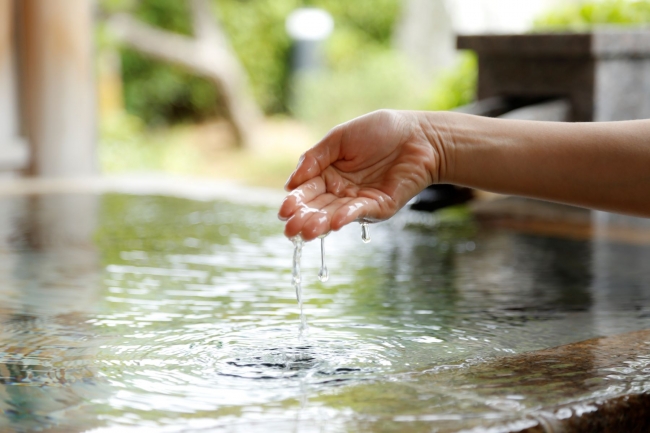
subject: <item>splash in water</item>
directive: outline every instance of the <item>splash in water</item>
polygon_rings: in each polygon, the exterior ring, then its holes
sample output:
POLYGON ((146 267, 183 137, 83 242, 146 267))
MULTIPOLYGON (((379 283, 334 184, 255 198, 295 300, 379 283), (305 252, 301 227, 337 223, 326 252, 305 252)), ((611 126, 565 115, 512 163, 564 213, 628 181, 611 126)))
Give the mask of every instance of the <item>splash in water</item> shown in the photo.
POLYGON ((361 222, 361 236, 362 240, 364 243, 368 243, 371 241, 369 229, 369 224, 366 222, 361 222))
POLYGON ((300 262, 302 249, 304 242, 300 236, 296 236, 291 239, 293 243, 294 247, 292 274, 292 279, 295 289, 300 312, 300 329, 301 333, 309 328, 304 314, 303 307, 300 262))
POLYGON ((325 282, 328 281, 329 277, 328 269, 325 263, 324 241, 327 234, 326 234, 319 236, 319 237, 321 241, 321 267, 318 274, 318 278, 321 282, 325 282))

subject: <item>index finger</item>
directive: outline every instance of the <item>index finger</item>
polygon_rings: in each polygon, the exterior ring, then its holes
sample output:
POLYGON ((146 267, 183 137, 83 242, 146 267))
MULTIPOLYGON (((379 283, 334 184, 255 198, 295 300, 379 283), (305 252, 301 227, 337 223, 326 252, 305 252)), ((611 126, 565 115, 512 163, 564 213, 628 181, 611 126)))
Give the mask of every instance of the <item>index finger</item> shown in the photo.
POLYGON ((290 176, 284 188, 289 191, 294 189, 320 174, 330 165, 339 159, 341 140, 343 131, 341 127, 337 127, 333 129, 319 142, 302 155, 296 169, 290 176))

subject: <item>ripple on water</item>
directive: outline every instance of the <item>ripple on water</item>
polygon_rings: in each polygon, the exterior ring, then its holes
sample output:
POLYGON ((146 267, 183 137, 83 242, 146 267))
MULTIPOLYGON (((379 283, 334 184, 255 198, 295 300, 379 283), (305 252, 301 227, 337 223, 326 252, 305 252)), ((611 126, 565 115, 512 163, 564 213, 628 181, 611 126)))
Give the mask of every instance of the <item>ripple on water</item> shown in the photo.
MULTIPOLYGON (((650 270, 626 268, 627 262, 590 267, 589 243, 534 237, 483 229, 466 220, 451 226, 413 230, 374 223, 371 244, 361 242, 356 225, 327 237, 330 278, 326 285, 318 281, 318 268, 325 267, 317 243, 304 244, 300 280, 311 329, 299 339, 299 310, 291 283, 292 244, 283 237, 273 209, 157 197, 105 195, 92 238, 71 253, 29 244, 29 234, 18 234, 20 247, 0 249, 0 310, 0 389, 7 397, 0 405, 6 416, 0 420, 0 429, 84 426, 168 428, 173 431, 241 425, 241 431, 256 431, 273 423, 290 430, 305 418, 305 429, 332 426, 339 430, 372 430, 375 425, 346 424, 368 416, 385 427, 394 421, 396 432, 409 423, 475 419, 478 426, 492 415, 516 410, 527 402, 505 376, 492 377, 489 368, 482 383, 474 383, 462 371, 490 360, 605 334, 650 326, 650 317, 642 307, 649 302, 650 270), (483 383, 509 392, 497 397, 486 386, 479 398, 474 397, 483 383), (621 286, 633 291, 626 302, 617 303, 621 286), (606 278, 597 279, 597 273, 609 268, 606 278)), ((608 363, 601 378, 624 390, 647 389, 647 361, 640 357, 627 364, 608 363)), ((646 257, 648 247, 640 247, 622 256, 646 257)))

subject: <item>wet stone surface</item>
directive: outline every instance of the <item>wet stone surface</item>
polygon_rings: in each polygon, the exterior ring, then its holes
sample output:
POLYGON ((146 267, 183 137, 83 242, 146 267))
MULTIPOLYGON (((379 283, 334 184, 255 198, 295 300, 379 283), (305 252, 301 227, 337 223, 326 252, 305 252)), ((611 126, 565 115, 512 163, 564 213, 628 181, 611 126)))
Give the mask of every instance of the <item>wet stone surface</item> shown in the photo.
POLYGON ((613 337, 592 339, 582 342, 508 357, 463 368, 426 372, 400 384, 377 384, 375 390, 363 389, 366 413, 385 418, 383 396, 398 393, 428 410, 426 415, 417 415, 417 406, 414 415, 400 415, 387 420, 392 427, 383 431, 406 429, 413 431, 435 428, 439 431, 455 431, 478 426, 489 427, 495 431, 555 432, 590 431, 648 431, 650 427, 649 396, 650 384, 650 331, 638 331, 613 337))
POLYGON ((449 431, 580 431, 583 425, 610 431, 622 421, 641 420, 650 376, 648 334, 642 329, 650 329, 650 245, 641 241, 626 243, 627 237, 598 238, 597 231, 568 238, 534 227, 482 225, 464 211, 450 209, 434 217, 406 212, 389 223, 373 224, 371 244, 361 242, 358 224, 327 237, 329 280, 325 285, 317 279, 321 263, 319 242, 305 244, 302 253, 301 280, 309 331, 299 335, 299 312, 291 275, 293 244, 284 238, 273 208, 157 196, 51 194, 0 198, 0 431, 148 431, 305 431, 334 432, 449 431))

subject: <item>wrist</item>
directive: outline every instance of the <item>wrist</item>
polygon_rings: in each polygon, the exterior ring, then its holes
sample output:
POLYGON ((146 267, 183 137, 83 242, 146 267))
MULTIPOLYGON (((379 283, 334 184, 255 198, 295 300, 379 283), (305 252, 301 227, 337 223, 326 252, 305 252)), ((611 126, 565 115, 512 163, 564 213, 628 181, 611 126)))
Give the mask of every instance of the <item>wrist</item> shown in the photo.
POLYGON ((419 128, 424 138, 432 150, 430 161, 426 162, 427 169, 430 174, 433 184, 440 183, 450 183, 453 176, 455 142, 451 125, 453 119, 449 119, 452 113, 441 111, 434 112, 418 112, 419 128))

